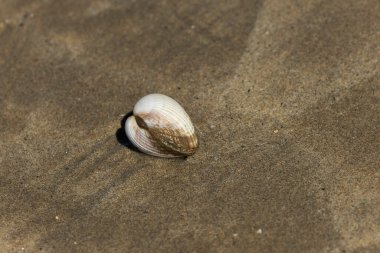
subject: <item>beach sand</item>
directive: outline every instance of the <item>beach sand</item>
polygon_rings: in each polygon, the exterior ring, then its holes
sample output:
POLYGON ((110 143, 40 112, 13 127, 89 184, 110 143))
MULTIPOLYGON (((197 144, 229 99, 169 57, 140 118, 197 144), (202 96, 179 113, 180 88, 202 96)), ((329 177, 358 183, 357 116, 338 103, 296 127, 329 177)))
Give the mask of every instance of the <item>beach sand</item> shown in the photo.
POLYGON ((151 1, 5 0, 0 4, 0 252, 303 252, 380 252, 380 0, 297 1, 293 0, 151 1), (121 127, 121 121, 139 99, 148 93, 161 93, 172 97, 184 107, 194 123, 200 143, 198 153, 185 159, 162 159, 140 153, 131 148, 121 127))

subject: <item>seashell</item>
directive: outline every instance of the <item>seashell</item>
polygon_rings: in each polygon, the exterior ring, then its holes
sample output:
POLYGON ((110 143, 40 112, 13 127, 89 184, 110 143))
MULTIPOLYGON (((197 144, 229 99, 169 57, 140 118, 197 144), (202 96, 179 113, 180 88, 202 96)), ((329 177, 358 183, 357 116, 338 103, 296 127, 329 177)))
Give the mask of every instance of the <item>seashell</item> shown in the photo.
POLYGON ((193 125, 188 115, 182 107, 173 99, 165 95, 159 94, 150 94, 140 99, 133 108, 133 115, 128 118, 125 124, 125 131, 130 141, 141 151, 147 154, 160 157, 181 157, 193 155, 198 147, 198 142, 193 125))

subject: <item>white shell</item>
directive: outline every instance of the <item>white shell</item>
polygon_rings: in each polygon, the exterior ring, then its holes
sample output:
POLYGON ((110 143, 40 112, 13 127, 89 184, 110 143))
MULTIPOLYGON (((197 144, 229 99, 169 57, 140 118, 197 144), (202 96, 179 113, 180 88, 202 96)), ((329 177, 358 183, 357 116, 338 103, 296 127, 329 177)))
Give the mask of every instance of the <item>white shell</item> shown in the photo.
POLYGON ((180 157, 193 155, 198 147, 198 142, 193 125, 188 115, 185 111, 176 101, 169 97, 161 94, 150 94, 140 99, 133 108, 133 115, 128 118, 125 125, 125 130, 130 141, 141 151, 148 154, 161 157, 180 157))

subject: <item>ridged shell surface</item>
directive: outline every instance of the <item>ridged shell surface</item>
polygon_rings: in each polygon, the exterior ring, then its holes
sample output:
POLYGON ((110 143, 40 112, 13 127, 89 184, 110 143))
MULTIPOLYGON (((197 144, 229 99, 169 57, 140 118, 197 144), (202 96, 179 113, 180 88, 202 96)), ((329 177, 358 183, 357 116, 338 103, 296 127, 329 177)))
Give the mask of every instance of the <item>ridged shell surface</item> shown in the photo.
POLYGON ((125 129, 128 137, 133 144, 141 151, 148 154, 161 157, 175 157, 188 156, 194 154, 198 146, 198 142, 193 125, 188 115, 182 107, 173 99, 165 95, 159 94, 150 94, 140 99, 133 108, 133 115, 128 118, 126 122, 125 129))

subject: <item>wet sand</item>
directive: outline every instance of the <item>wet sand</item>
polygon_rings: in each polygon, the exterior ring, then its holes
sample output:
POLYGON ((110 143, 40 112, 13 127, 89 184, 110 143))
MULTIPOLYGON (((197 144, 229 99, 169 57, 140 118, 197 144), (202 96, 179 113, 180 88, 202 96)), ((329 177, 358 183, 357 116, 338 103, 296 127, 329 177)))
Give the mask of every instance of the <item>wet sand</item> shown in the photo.
POLYGON ((293 0, 253 1, 245 0, 201 1, 105 1, 4 0, 0 4, 0 252, 334 252, 380 252, 380 4, 378 0, 297 1, 293 0), (196 128, 200 143, 198 153, 186 159, 161 159, 139 153, 129 145, 120 123, 139 98, 150 93, 162 93, 173 97, 186 109, 196 128))

